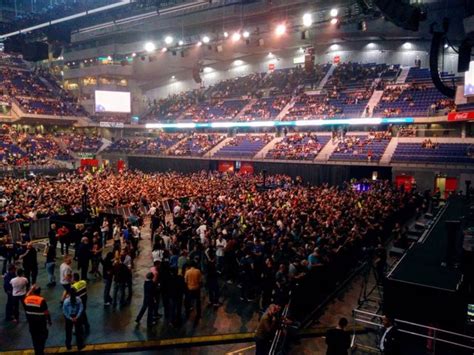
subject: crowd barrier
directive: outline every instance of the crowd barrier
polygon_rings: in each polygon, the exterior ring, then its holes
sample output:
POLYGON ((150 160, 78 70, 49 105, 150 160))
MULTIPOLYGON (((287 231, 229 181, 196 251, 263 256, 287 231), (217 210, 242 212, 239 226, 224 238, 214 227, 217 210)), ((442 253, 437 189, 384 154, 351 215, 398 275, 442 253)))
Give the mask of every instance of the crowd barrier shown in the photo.
POLYGON ((14 242, 21 241, 22 239, 21 237, 22 229, 25 230, 29 228, 29 238, 32 240, 35 240, 47 237, 50 229, 50 222, 49 218, 42 218, 37 220, 28 222, 29 227, 24 224, 27 222, 11 222, 7 224, 8 232, 14 242))

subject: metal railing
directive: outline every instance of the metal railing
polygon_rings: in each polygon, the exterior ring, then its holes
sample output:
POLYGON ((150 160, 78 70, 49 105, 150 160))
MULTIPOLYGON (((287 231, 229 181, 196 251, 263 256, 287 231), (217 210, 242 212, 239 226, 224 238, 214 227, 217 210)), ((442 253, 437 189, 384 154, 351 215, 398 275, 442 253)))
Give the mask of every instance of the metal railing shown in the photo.
MULTIPOLYGON (((456 354, 472 353, 474 350, 474 337, 459 333, 431 326, 420 324, 399 319, 395 319, 395 320, 399 332, 406 337, 404 339, 408 344, 418 340, 418 346, 422 346, 432 354, 436 354, 436 349, 443 345, 441 350, 437 354, 445 354, 452 352, 456 354)), ((372 346, 364 344, 358 344, 356 338, 355 325, 361 324, 367 327, 373 327, 377 332, 383 328, 382 321, 383 315, 373 313, 358 309, 353 309, 354 330, 353 335, 353 347, 360 345, 364 348, 374 351, 380 351, 377 345, 372 346)))
POLYGON ((285 326, 283 322, 286 317, 288 317, 289 309, 290 311, 291 301, 291 290, 289 294, 290 298, 289 301, 282 311, 281 318, 282 323, 276 332, 274 337, 269 351, 269 355, 276 355, 280 354, 285 345, 286 341, 286 336, 287 334, 285 330, 285 326))
POLYGON ((22 223, 29 223, 29 236, 30 240, 40 239, 47 237, 50 229, 50 223, 49 218, 43 218, 28 222, 23 222, 17 221, 11 222, 7 224, 7 228, 10 236, 15 243, 22 240, 21 236, 22 230, 22 223))

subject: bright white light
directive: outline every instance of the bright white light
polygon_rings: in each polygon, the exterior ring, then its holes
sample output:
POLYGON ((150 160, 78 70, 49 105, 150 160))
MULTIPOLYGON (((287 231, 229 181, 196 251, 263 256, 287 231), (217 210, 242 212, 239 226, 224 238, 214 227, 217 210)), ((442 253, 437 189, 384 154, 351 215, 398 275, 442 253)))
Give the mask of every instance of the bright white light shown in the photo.
POLYGON ((113 59, 111 58, 113 57, 109 56, 107 58, 109 61, 113 59))
POLYGON ((275 29, 275 33, 277 36, 281 36, 286 33, 286 28, 285 24, 279 24, 275 29))
POLYGON ((132 57, 136 57, 136 53, 134 53, 136 52, 132 53, 132 57))
POLYGON ((202 47, 202 42, 200 41, 196 43, 196 46, 200 47, 201 45, 202 47))
POLYGON ((275 55, 271 52, 269 52, 267 56, 270 58, 273 58, 274 56, 275 55))
POLYGON ((164 53, 167 51, 167 48, 165 47, 161 49, 161 52, 164 53))
POLYGON ((300 46, 299 51, 300 53, 304 53, 304 49, 301 47, 300 46))
POLYGON ((313 23, 312 15, 309 13, 305 13, 302 18, 303 22, 303 26, 308 27, 310 27, 313 23))
POLYGON ((248 31, 244 31, 243 33, 243 37, 245 38, 249 38, 250 34, 248 31))
POLYGON ((178 43, 179 46, 182 46, 184 43, 181 39, 178 43))
POLYGON ((235 42, 239 41, 241 38, 241 37, 240 33, 236 32, 234 33, 233 33, 232 37, 232 41, 235 42))
POLYGON ((169 45, 173 43, 173 37, 171 36, 166 36, 165 38, 165 42, 168 46, 169 45))
POLYGON ((204 36, 202 39, 202 42, 206 44, 210 42, 210 38, 208 36, 204 36))
POLYGON ((224 32, 224 37, 227 38, 228 38, 229 35, 228 32, 224 32))
POLYGON ((338 19, 336 18, 332 18, 330 22, 333 26, 334 25, 338 23, 338 19))
POLYGON ((204 67, 203 70, 205 73, 208 73, 213 71, 214 70, 210 67, 204 67))
POLYGON ((174 74, 171 78, 172 79, 174 80, 175 78, 174 74))
POLYGON ((147 42, 144 47, 145 50, 150 53, 151 52, 152 52, 156 49, 155 44, 151 42, 147 42))
POLYGON ((333 51, 340 49, 340 45, 336 44, 333 44, 328 48, 333 51))
POLYGON ((330 16, 332 17, 336 17, 338 14, 338 9, 334 9, 336 8, 330 10, 330 16))
POLYGON ((447 49, 449 47, 448 44, 444 44, 444 48, 447 49))
POLYGON ((243 61, 241 60, 236 60, 232 63, 236 66, 241 66, 243 63, 243 61))
POLYGON ((371 43, 373 42, 369 43, 368 42, 367 47, 371 49, 375 48, 376 44, 375 46, 375 43, 371 43))
POLYGON ((406 49, 410 49, 412 48, 412 44, 409 42, 407 42, 403 44, 403 48, 406 49))

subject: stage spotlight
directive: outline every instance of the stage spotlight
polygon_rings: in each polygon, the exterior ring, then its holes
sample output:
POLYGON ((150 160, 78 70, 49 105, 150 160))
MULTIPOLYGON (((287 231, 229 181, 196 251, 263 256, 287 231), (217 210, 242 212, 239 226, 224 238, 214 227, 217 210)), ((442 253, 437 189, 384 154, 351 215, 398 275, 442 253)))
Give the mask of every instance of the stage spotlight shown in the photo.
POLYGON ((243 37, 245 38, 249 38, 250 34, 248 31, 244 31, 243 33, 243 37))
POLYGON ((410 42, 406 42, 403 44, 403 48, 409 50, 412 48, 412 44, 410 42))
POLYGON ((286 30, 286 25, 284 24, 279 24, 275 29, 275 34, 278 36, 283 36, 281 35, 285 34, 286 30))
POLYGON ((165 42, 168 46, 169 45, 173 43, 173 37, 171 36, 166 36, 165 38, 165 42))
POLYGON ((310 27, 311 26, 313 22, 312 15, 309 13, 305 13, 302 18, 303 22, 303 26, 308 27, 310 27))
POLYGON ((202 47, 202 42, 200 41, 196 43, 196 46, 200 47, 201 45, 202 47))
POLYGON ((224 37, 227 38, 228 38, 229 35, 228 32, 224 32, 224 37))
POLYGON ((113 59, 111 58, 113 57, 109 56, 108 55, 107 60, 111 61, 113 59))
POLYGON ((208 36, 204 36, 202 39, 202 42, 206 44, 210 42, 210 38, 208 36))
POLYGON ((181 39, 178 43, 179 46, 182 46, 184 43, 181 39))
POLYGON ((334 25, 338 24, 339 20, 336 18, 332 18, 330 22, 333 26, 334 25))
POLYGON ((233 33, 232 37, 232 41, 235 42, 239 41, 241 38, 241 37, 240 33, 236 32, 234 33, 233 33))
POLYGON ((336 8, 330 10, 330 16, 333 17, 339 16, 338 15, 338 9, 334 9, 336 8))
POLYGON ((163 53, 167 52, 167 48, 165 47, 164 46, 161 50, 162 54, 163 53))
POLYGON ((133 54, 132 52, 132 57, 136 57, 137 54, 134 52, 133 54))
POLYGON ((149 42, 147 42, 144 47, 145 51, 151 53, 149 52, 153 52, 156 48, 154 44, 155 43, 149 42))

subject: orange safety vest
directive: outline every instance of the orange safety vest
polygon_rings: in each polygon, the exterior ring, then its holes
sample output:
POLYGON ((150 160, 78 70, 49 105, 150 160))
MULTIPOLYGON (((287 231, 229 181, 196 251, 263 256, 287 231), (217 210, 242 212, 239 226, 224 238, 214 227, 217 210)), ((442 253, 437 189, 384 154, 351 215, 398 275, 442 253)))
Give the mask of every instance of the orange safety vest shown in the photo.
POLYGON ((40 296, 36 295, 28 295, 24 300, 24 304, 25 312, 27 315, 40 316, 45 316, 45 311, 40 311, 40 309, 41 305, 44 300, 44 298, 40 296))

